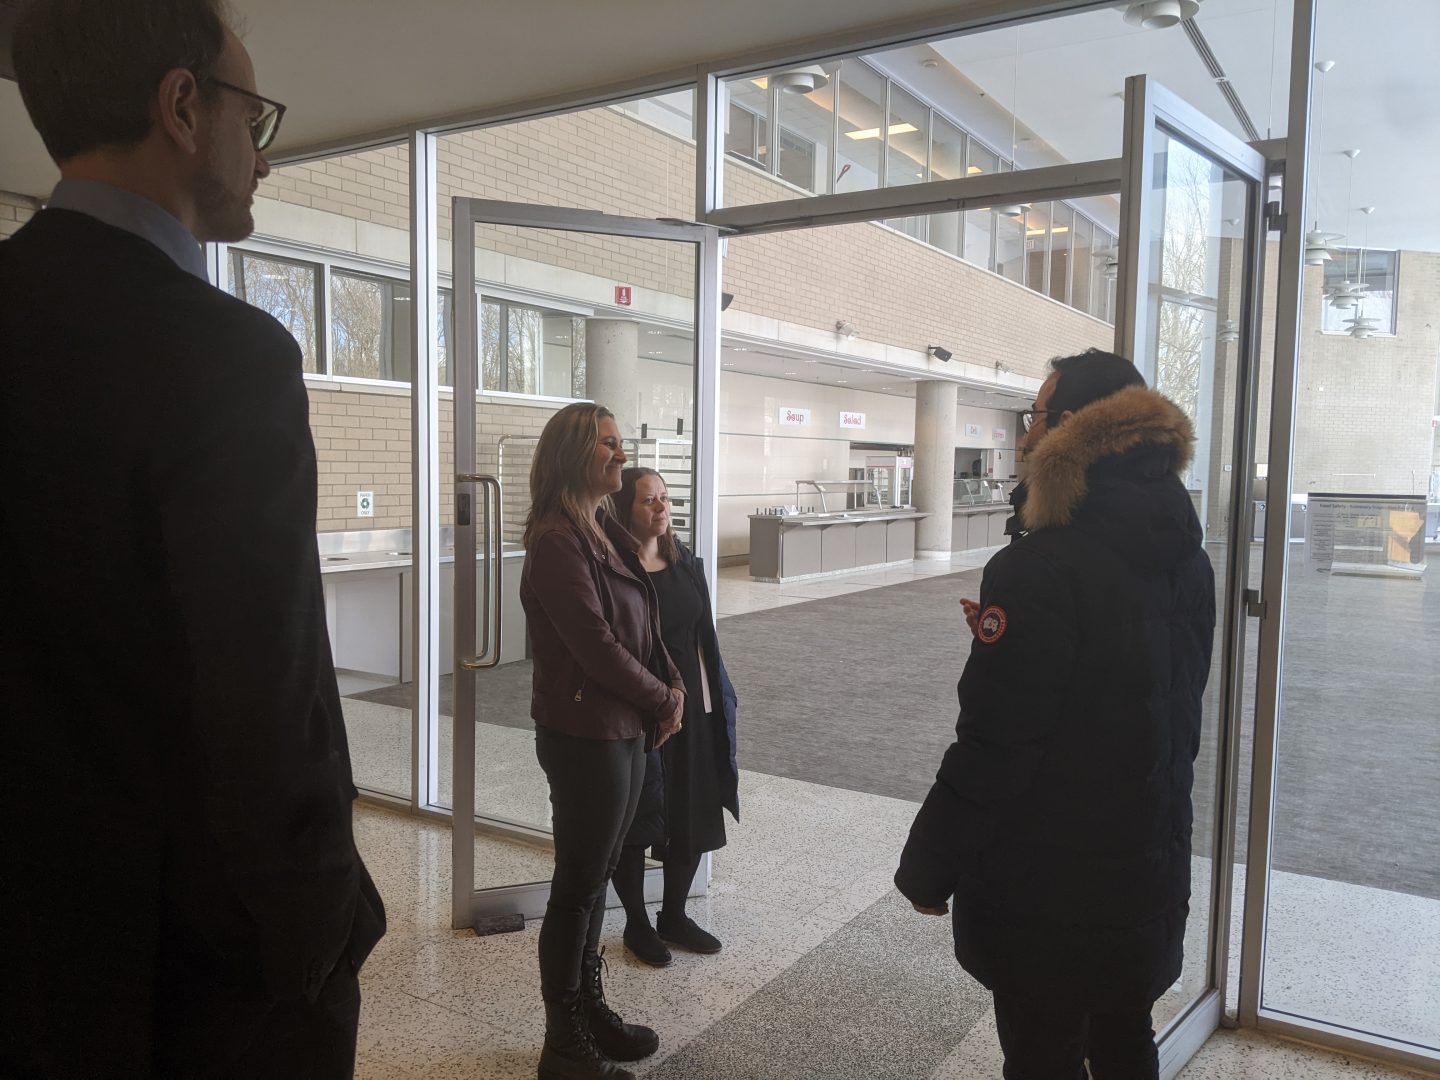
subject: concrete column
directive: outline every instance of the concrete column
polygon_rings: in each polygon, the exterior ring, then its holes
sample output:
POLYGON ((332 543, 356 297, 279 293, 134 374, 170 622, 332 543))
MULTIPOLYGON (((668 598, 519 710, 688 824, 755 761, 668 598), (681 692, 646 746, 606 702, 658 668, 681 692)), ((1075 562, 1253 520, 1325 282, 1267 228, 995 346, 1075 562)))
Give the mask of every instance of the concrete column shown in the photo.
POLYGON ((954 461, 958 401, 956 384, 948 381, 923 381, 916 384, 914 500, 917 510, 930 515, 918 522, 916 537, 916 558, 949 558, 951 553, 954 461))
POLYGON ((639 323, 628 320, 590 318, 586 320, 585 348, 587 396, 610 410, 615 414, 622 438, 639 438, 641 418, 639 411, 640 382, 638 368, 639 323))

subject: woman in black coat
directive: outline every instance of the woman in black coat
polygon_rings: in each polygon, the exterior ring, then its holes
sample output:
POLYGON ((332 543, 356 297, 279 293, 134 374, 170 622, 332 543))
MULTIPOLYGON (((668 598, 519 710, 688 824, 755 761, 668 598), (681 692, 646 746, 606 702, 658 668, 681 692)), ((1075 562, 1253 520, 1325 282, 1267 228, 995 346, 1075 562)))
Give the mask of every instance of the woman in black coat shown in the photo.
POLYGON ((718 953, 722 942, 697 925, 685 912, 686 900, 703 854, 723 847, 726 841, 722 807, 738 819, 738 772, 735 753, 736 696, 720 657, 708 589, 699 559, 677 541, 671 527, 668 491, 659 473, 646 467, 625 469, 621 489, 614 498, 617 517, 639 541, 639 558, 659 596, 662 639, 686 686, 684 725, 669 741, 648 754, 644 787, 613 881, 627 914, 624 944, 639 960, 660 967, 672 962, 667 942, 697 953, 718 953), (644 852, 648 846, 664 864, 664 901, 652 928, 644 899, 644 852))

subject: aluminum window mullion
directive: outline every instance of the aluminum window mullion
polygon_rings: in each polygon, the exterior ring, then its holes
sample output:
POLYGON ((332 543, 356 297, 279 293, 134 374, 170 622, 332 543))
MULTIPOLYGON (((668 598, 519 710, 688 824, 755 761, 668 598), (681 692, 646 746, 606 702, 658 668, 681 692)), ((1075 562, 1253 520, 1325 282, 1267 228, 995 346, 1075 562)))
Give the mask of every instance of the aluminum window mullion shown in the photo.
POLYGON ((890 119, 891 113, 891 82, 888 76, 882 76, 884 83, 881 106, 880 146, 881 152, 879 166, 877 170, 877 188, 889 188, 890 119))
MULTIPOLYGON (((409 142, 410 251, 411 257, 410 288, 412 296, 411 461, 412 507, 411 676, 415 692, 411 728, 411 807, 416 810, 432 807, 439 802, 440 749, 438 692, 440 627, 439 560, 440 463, 437 320, 439 299, 437 264, 439 260, 437 135, 414 131, 409 142)), ((447 350, 453 355, 453 333, 448 333, 447 350)))
POLYGON ((1285 216, 1281 232, 1268 461, 1269 485, 1280 494, 1267 499, 1260 594, 1264 607, 1258 634, 1251 798, 1238 1003, 1239 1022, 1244 1026, 1257 1026, 1261 1010, 1274 819, 1275 778, 1278 759, 1277 729, 1281 702, 1290 522, 1298 363, 1304 278, 1304 230, 1311 122, 1311 105, 1317 0, 1296 0, 1292 33, 1286 157, 1282 193, 1285 216))

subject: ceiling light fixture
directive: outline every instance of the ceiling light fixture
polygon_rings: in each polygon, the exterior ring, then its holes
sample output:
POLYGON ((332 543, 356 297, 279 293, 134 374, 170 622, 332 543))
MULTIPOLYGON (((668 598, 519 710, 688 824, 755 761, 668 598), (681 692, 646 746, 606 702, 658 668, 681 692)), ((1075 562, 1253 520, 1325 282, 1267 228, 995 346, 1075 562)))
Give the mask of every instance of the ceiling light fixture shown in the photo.
POLYGON ((1131 3, 1125 9, 1124 20, 1127 24, 1149 30, 1167 29, 1196 16, 1200 7, 1200 0, 1146 0, 1146 2, 1131 3))
POLYGON ((830 83, 830 77, 819 64, 772 73, 768 79, 768 86, 776 87, 785 92, 796 94, 807 94, 825 88, 830 83))
MULTIPOLYGON (((881 129, 875 128, 860 129, 844 133, 847 137, 853 140, 879 139, 881 129)), ((891 124, 886 131, 890 136, 912 133, 918 130, 914 125, 906 122, 891 124)))

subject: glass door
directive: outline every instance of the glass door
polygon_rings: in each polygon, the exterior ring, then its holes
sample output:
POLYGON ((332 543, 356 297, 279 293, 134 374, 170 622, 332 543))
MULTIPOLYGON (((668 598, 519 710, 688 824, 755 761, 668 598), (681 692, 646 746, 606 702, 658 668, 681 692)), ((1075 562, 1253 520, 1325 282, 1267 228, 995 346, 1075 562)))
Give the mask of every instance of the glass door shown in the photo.
POLYGON ((713 569, 714 386, 718 343, 718 231, 711 226, 618 217, 595 212, 460 197, 453 200, 451 309, 453 321, 453 572, 448 594, 453 612, 453 662, 448 709, 442 672, 442 739, 451 713, 451 775, 440 779, 440 803, 452 809, 453 924, 458 928, 500 917, 543 915, 553 863, 548 788, 535 756, 529 707, 532 674, 519 589, 531 462, 539 435, 549 417, 573 399, 597 400, 615 412, 630 462, 660 470, 674 501, 676 528, 713 569))
POLYGON ((1116 350, 1134 360, 1152 387, 1174 400, 1194 422, 1195 458, 1182 478, 1195 504, 1217 579, 1217 628, 1194 783, 1192 894, 1182 976, 1154 1007, 1160 1036, 1162 1075, 1174 1076, 1221 1020, 1227 967, 1234 835, 1234 793, 1245 670, 1243 661, 1252 552, 1251 481, 1256 402, 1260 286, 1265 234, 1265 161, 1263 156, 1143 75, 1127 80, 1125 167, 1116 350))

